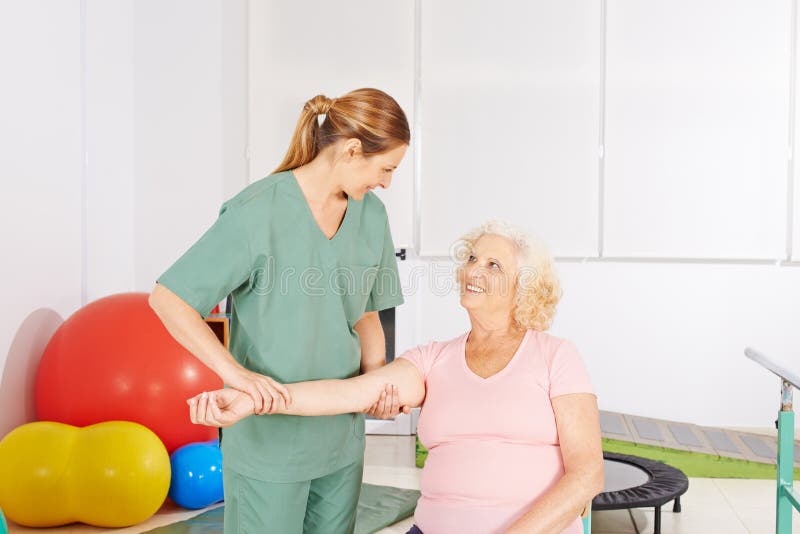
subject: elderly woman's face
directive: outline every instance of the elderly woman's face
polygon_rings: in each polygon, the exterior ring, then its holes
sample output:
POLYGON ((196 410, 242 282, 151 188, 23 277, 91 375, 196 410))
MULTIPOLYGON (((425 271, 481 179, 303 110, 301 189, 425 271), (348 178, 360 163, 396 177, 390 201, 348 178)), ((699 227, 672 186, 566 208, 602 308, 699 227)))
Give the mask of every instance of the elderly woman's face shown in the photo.
POLYGON ((480 237, 475 243, 465 263, 458 272, 461 292, 461 304, 464 308, 485 311, 495 311, 509 314, 513 307, 516 288, 517 262, 515 247, 511 241, 504 237, 488 234, 480 237))

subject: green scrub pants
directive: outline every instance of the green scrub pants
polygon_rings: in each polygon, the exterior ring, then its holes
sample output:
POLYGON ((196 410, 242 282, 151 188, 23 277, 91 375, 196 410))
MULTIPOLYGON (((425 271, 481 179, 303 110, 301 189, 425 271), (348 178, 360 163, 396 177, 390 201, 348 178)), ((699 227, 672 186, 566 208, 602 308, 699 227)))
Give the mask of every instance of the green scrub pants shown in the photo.
POLYGON ((224 520, 224 534, 353 534, 356 512, 362 482, 363 459, 332 473, 314 480, 284 483, 263 481, 246 477, 229 469, 223 469, 225 501, 224 520))

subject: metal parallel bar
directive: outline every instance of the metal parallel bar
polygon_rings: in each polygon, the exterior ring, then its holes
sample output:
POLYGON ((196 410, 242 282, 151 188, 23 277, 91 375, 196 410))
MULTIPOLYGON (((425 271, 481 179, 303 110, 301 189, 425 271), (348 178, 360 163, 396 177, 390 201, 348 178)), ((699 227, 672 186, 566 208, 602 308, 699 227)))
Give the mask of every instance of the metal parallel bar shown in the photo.
POLYGON ((755 350, 749 347, 744 350, 746 356, 778 376, 781 380, 781 396, 780 409, 778 417, 778 439, 776 489, 776 515, 775 530, 776 534, 791 534, 792 528, 793 512, 800 509, 800 504, 797 493, 793 490, 794 462, 794 431, 793 388, 800 388, 800 376, 795 371, 790 370, 755 350))
POLYGON ((788 400, 789 409, 780 411, 778 421, 777 485, 776 526, 776 534, 791 534, 794 508, 800 510, 797 497, 793 490, 794 460, 794 413, 791 408, 791 385, 787 388, 788 382, 784 380, 782 384, 782 408, 786 406, 784 402, 788 400))
POLYGON ((744 352, 746 356, 760 365, 778 376, 781 380, 789 383, 790 385, 800 389, 800 374, 792 370, 788 369, 780 363, 772 360, 763 354, 753 348, 747 347, 744 352))
POLYGON ((591 510, 589 510, 586 516, 582 520, 582 522, 584 530, 584 534, 591 534, 591 510))
POLYGON ((793 412, 793 388, 791 383, 785 379, 782 379, 781 392, 781 411, 793 412))
POLYGON ((794 489, 790 486, 784 486, 783 488, 785 497, 789 500, 793 507, 799 511, 800 511, 800 501, 797 499, 800 499, 800 494, 794 491, 794 489))

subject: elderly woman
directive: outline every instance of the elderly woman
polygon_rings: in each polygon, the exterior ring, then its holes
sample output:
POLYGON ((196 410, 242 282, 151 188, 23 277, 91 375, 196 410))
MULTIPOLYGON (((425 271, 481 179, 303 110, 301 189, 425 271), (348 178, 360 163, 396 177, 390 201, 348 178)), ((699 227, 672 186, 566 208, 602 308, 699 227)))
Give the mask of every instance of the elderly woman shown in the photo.
MULTIPOLYGON (((470 331, 448 341, 430 343, 409 350, 387 366, 348 380, 327 380, 287 384, 293 402, 278 412, 295 415, 323 415, 362 411, 378 403, 388 406, 422 406, 418 436, 430 451, 420 481, 422 495, 415 511, 415 525, 409 534, 581 533, 580 512, 603 487, 603 469, 598 410, 593 388, 577 350, 571 342, 546 333, 561 293, 550 256, 523 233, 508 224, 492 221, 463 237, 463 246, 458 253, 460 301, 470 318, 470 331)), ((252 398, 236 390, 228 389, 205 393, 189 400, 191 419, 198 424, 227 426, 254 414, 252 398)))

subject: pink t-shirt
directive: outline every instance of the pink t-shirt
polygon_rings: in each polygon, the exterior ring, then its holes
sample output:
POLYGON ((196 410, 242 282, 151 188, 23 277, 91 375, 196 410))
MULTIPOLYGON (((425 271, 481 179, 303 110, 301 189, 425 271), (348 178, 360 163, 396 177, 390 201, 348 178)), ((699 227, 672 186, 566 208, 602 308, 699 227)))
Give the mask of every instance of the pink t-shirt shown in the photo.
MULTIPOLYGON (((594 393, 589 377, 575 346, 569 341, 535 330, 528 330, 514 356, 504 369, 485 379, 473 373, 466 364, 465 346, 468 333, 446 342, 434 342, 414 348, 401 355, 418 368, 426 383, 426 395, 419 420, 418 433, 429 454, 420 479, 421 495, 415 513, 415 522, 424 534, 501 534, 564 475, 564 470, 551 398, 570 393, 594 393)), ((583 532, 579 517, 563 533, 579 534, 583 532)))

